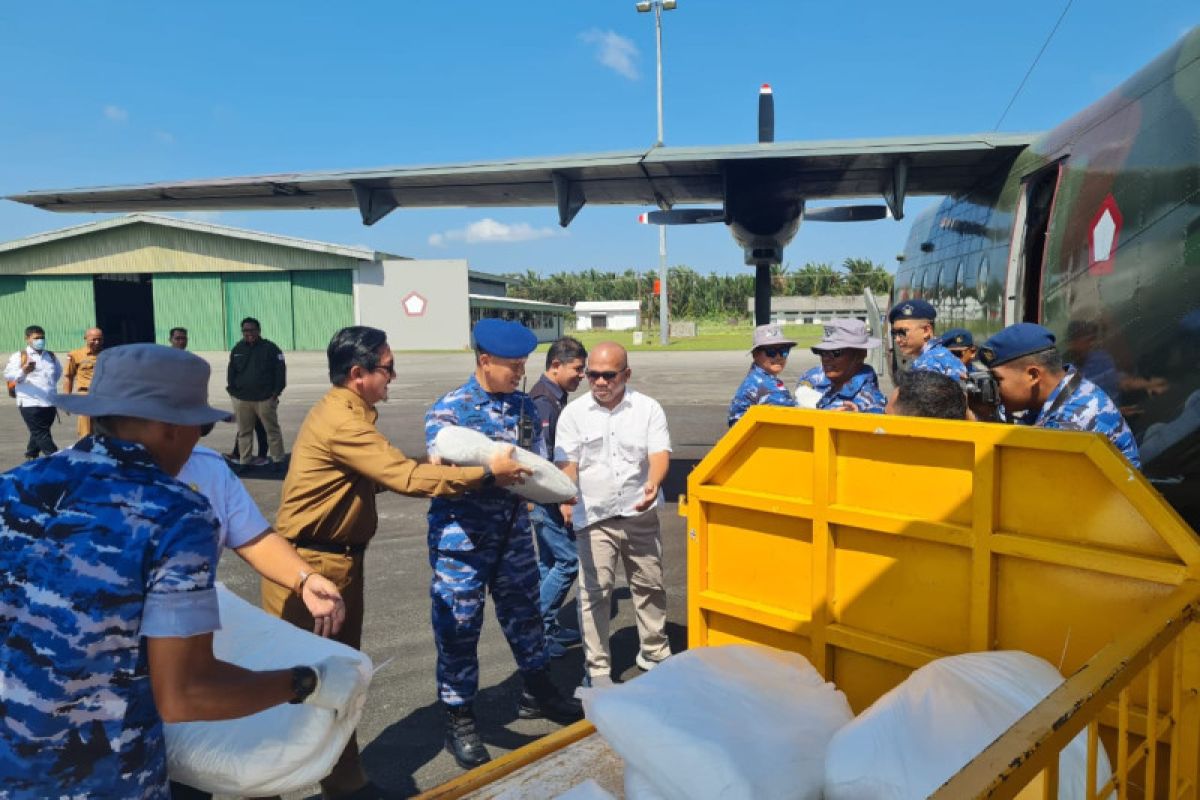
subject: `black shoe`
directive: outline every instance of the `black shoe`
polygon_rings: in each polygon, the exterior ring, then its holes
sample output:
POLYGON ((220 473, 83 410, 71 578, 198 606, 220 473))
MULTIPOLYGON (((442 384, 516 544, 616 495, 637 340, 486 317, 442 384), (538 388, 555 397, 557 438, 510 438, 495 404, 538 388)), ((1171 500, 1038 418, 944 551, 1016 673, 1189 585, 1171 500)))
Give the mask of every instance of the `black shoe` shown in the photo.
POLYGON ((563 696, 551 680, 547 669, 522 674, 525 686, 524 690, 518 702, 518 717, 524 719, 535 719, 544 718, 562 724, 574 722, 583 718, 583 704, 577 699, 563 696))
POLYGON ((490 761, 491 757, 477 733, 475 717, 471 705, 453 706, 443 704, 446 711, 446 728, 445 749, 452 754, 458 764, 465 769, 472 769, 490 761))

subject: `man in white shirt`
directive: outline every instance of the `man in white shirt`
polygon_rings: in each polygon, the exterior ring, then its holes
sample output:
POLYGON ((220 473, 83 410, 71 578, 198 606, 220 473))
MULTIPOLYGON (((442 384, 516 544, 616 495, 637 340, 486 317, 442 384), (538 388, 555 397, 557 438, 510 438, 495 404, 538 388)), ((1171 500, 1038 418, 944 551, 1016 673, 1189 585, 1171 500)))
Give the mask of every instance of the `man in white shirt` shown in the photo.
POLYGON ((636 665, 647 671, 671 654, 666 632, 666 596, 662 573, 662 549, 657 507, 663 504, 660 487, 667 474, 671 447, 665 414, 657 401, 626 386, 631 374, 625 349, 614 342, 601 342, 589 353, 587 373, 591 393, 568 404, 558 420, 555 458, 566 474, 576 480, 580 491, 577 504, 562 506, 564 518, 575 527, 580 566, 579 604, 585 660, 584 686, 611 685, 609 638, 610 597, 618 558, 623 562, 634 605, 640 643, 636 665))
POLYGON ((46 338, 44 329, 36 324, 25 328, 26 347, 12 354, 4 371, 10 394, 16 398, 19 411, 30 433, 25 453, 27 460, 54 453, 58 450, 51 434, 51 428, 56 418, 56 387, 62 373, 62 368, 54 353, 46 349, 46 338))

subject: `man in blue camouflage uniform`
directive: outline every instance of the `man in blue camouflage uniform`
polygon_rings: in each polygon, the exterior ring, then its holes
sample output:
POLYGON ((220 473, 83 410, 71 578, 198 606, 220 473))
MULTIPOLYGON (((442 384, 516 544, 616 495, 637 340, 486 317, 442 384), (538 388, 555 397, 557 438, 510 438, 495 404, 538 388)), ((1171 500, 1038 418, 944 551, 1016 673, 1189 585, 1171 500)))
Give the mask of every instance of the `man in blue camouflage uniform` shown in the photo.
POLYGON ((865 363, 867 350, 880 346, 880 340, 870 336, 867 327, 862 321, 854 319, 838 319, 825 326, 823 339, 811 349, 821 360, 820 366, 814 367, 803 374, 798 382, 797 393, 803 387, 822 393, 815 406, 819 409, 883 414, 886 406, 886 399, 879 388, 878 377, 873 368, 865 363))
POLYGON ((779 376, 785 368, 790 351, 797 343, 784 337, 778 325, 770 324, 756 327, 753 336, 752 365, 747 375, 736 391, 730 406, 727 419, 730 428, 737 423, 751 406, 764 404, 791 407, 796 405, 795 399, 779 376))
POLYGON ((95 432, 69 449, 0 475, 0 703, 0 796, 7 798, 84 797, 170 798, 163 722, 241 717, 290 700, 305 699, 333 709, 348 698, 314 691, 319 683, 338 690, 339 680, 311 667, 256 673, 214 660, 211 633, 220 625, 213 581, 217 559, 217 522, 205 498, 175 479, 206 426, 230 415, 207 405, 208 365, 195 355, 156 345, 131 345, 102 352, 88 394, 61 396, 60 407, 93 417, 95 432), (301 697, 295 685, 301 675, 309 692, 301 697))
MULTIPOLYGON (((428 514, 430 563, 434 573, 431 586, 432 621, 437 649, 437 678, 439 697, 447 713, 446 748, 461 766, 468 769, 491 760, 477 733, 472 705, 478 688, 477 646, 483 619, 485 591, 491 592, 499 622, 513 652, 525 687, 517 707, 519 717, 573 721, 583 716, 579 702, 562 696, 550 679, 544 630, 539 605, 539 573, 525 501, 508 492, 491 486, 456 498, 433 498, 428 514)), ((477 368, 469 380, 434 403, 426 415, 426 450, 436 458, 435 436, 444 426, 460 426, 482 432, 494 441, 518 445, 544 457, 547 453, 536 409, 528 394, 518 391, 528 355, 537 345, 536 335, 520 323, 485 318, 473 327, 477 368)))
POLYGON ((1047 328, 1031 323, 1018 323, 1004 329, 986 341, 980 351, 980 359, 991 371, 997 382, 1001 400, 1009 411, 1027 411, 1023 424, 1052 429, 1096 432, 1105 435, 1122 453, 1134 467, 1140 468, 1139 451, 1131 431, 1113 402, 1105 392, 1072 367, 1065 367, 1055 345, 1055 336, 1047 328))
POLYGON ((967 370, 962 361, 957 358, 934 337, 934 321, 937 313, 932 305, 924 300, 918 298, 899 302, 889 311, 888 318, 895 347, 905 359, 910 359, 909 370, 931 370, 959 380, 966 379, 967 370))

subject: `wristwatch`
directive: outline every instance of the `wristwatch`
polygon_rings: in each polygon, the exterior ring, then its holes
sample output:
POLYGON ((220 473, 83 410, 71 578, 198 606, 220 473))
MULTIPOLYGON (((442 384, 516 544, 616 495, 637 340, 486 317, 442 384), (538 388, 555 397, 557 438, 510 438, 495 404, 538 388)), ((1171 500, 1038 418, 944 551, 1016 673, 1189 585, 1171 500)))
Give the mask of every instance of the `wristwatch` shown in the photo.
POLYGON ((484 465, 483 469, 485 470, 485 474, 480 486, 481 489, 489 489, 495 486, 496 481, 496 477, 489 466, 484 465))
POLYGON ((289 701, 290 704, 303 704, 311 694, 316 690, 319 683, 319 676, 315 669, 309 666, 296 666, 291 668, 292 676, 292 697, 289 701))

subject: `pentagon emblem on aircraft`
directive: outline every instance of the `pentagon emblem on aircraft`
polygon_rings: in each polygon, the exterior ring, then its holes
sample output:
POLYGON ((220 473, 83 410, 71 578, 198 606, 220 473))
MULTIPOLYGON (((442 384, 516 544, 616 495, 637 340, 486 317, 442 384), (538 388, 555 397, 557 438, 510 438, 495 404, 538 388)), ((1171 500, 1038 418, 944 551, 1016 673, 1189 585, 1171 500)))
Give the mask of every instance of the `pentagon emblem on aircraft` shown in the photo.
POLYGON ((1120 210, 1113 196, 1109 194, 1102 203, 1093 220, 1089 234, 1089 275, 1107 275, 1113 272, 1116 251, 1123 220, 1120 210))

